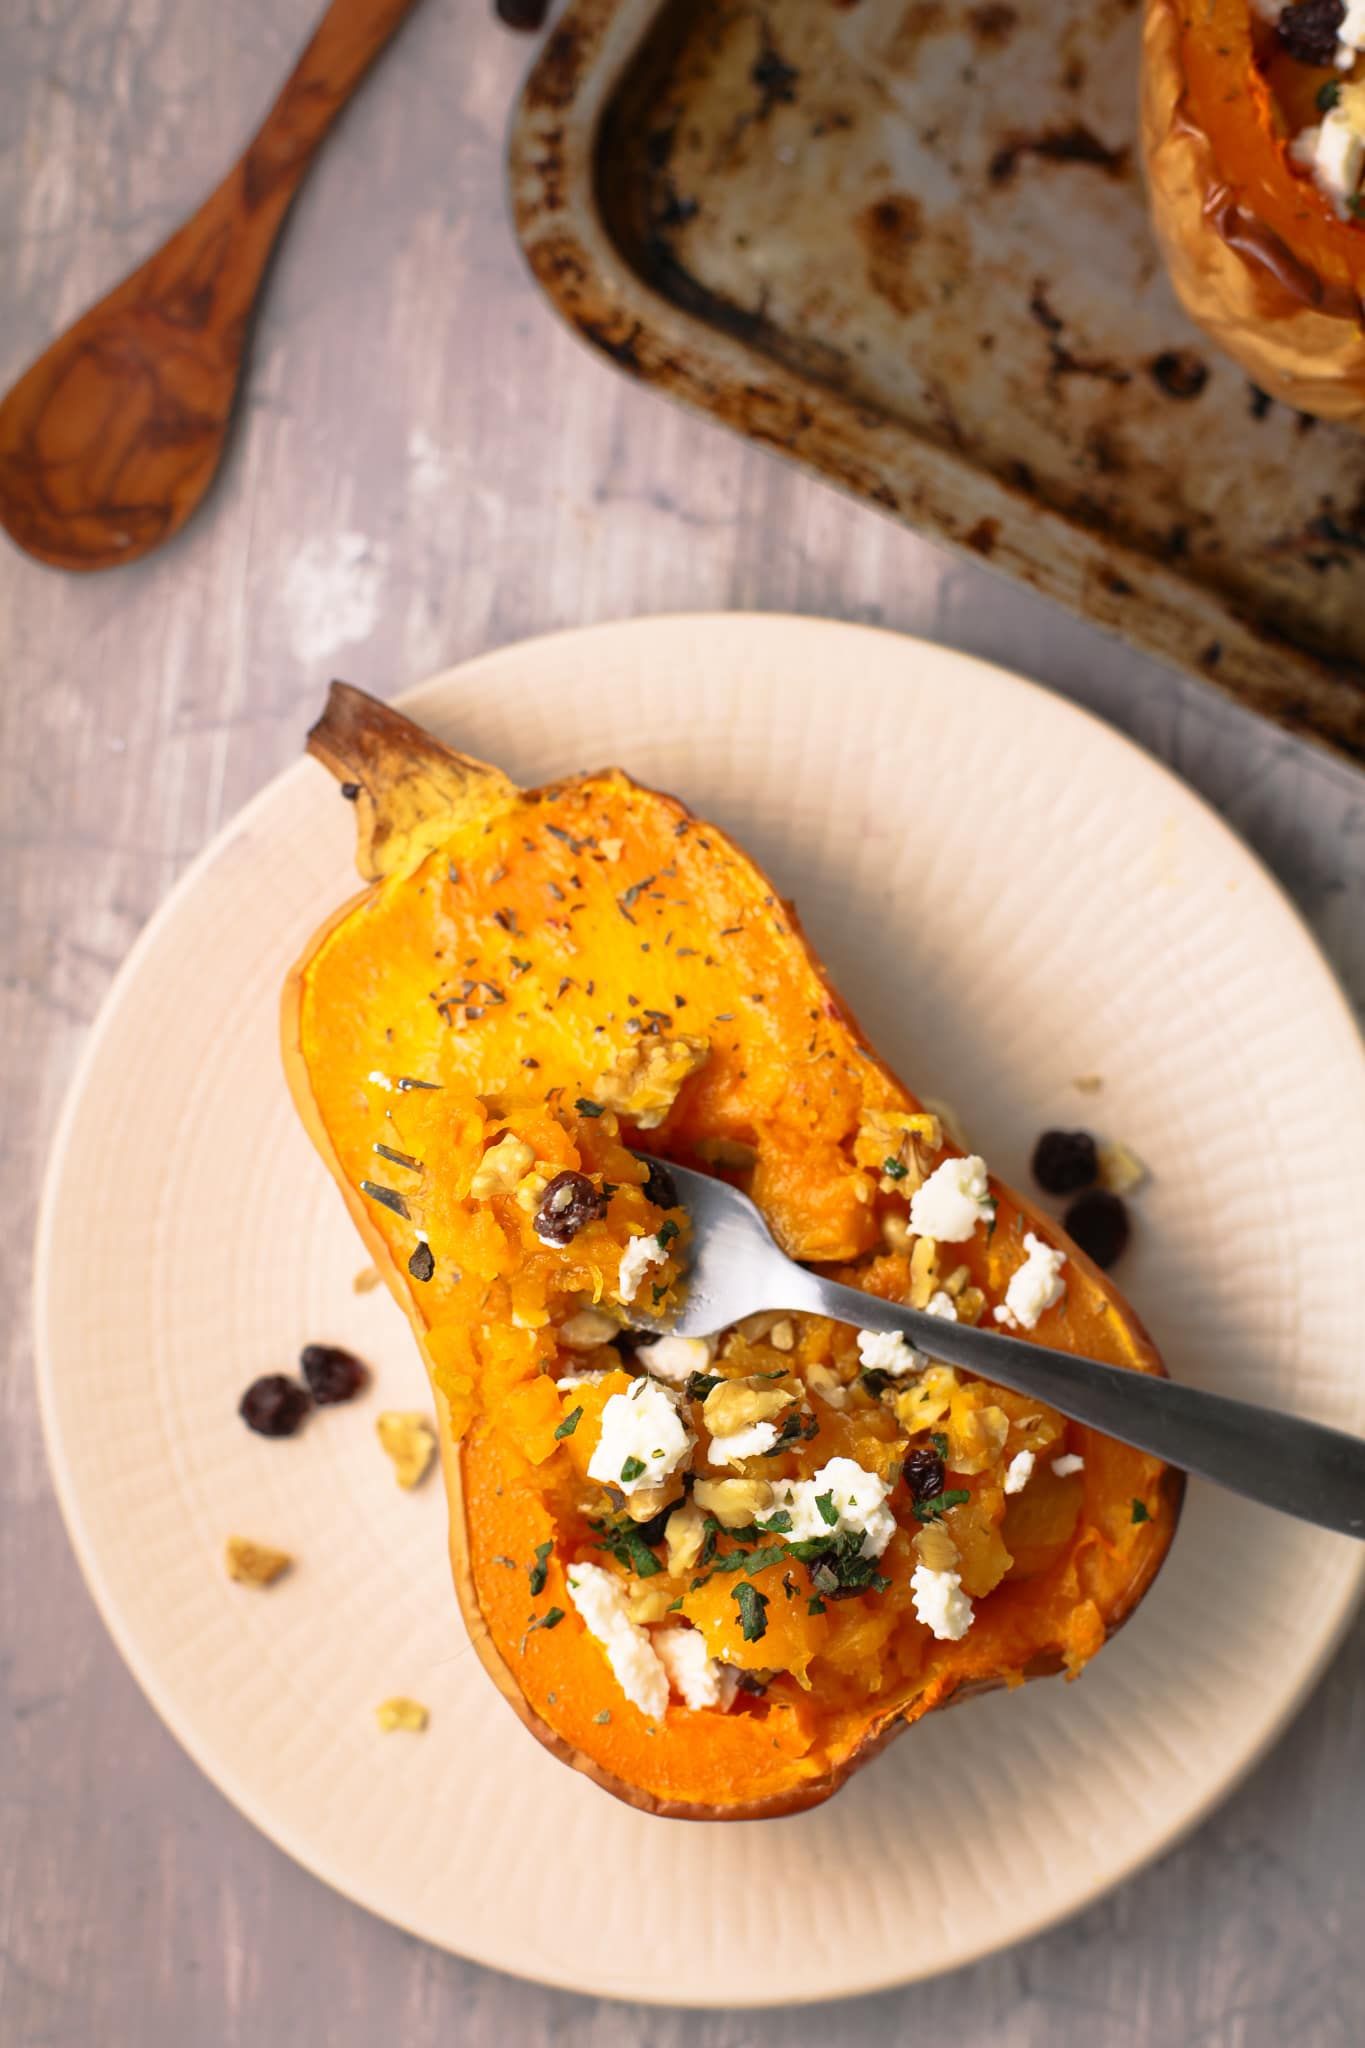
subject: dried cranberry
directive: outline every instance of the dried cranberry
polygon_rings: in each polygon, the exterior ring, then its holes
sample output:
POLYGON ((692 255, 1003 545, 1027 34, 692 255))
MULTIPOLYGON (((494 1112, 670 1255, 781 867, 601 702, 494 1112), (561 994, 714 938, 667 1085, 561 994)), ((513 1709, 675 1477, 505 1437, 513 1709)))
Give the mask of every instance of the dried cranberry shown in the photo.
POLYGON ((535 32, 543 26, 548 12, 549 0, 495 0, 495 11, 499 19, 508 27, 523 32, 535 32))
POLYGON ((919 1501, 935 1498, 944 1491, 945 1467, 943 1459, 937 1451, 926 1447, 911 1452, 905 1460, 903 1471, 904 1478, 913 1499, 919 1501))
POLYGON ((607 1197, 599 1191, 585 1175, 572 1170, 565 1170, 556 1175, 546 1188, 534 1217, 535 1230, 541 1241, 558 1246, 568 1245, 587 1224, 604 1216, 608 1206, 607 1197))
POLYGON ((1298 0, 1298 4, 1286 6, 1279 15, 1276 25, 1277 39, 1292 58, 1307 65, 1326 66, 1334 62, 1338 37, 1337 33, 1345 14, 1343 0, 1298 0))
POLYGON ((300 1354, 300 1367, 315 1402, 320 1405, 333 1405, 350 1400, 363 1389, 369 1379, 365 1365, 351 1353, 341 1348, 321 1345, 307 1345, 300 1354))
POLYGON ((1131 1232, 1127 1208, 1120 1197, 1102 1188, 1095 1188, 1079 1196, 1064 1213, 1064 1229, 1099 1267, 1106 1269, 1116 1261, 1126 1247, 1131 1232))
POLYGON ((647 1201, 662 1209, 670 1209, 680 1206, 676 1186, 666 1167, 653 1158, 648 1163, 648 1172, 642 1191, 647 1201))
POLYGON ((259 1377, 248 1387, 239 1404, 239 1414, 253 1431, 268 1437, 286 1437, 295 1433, 305 1418, 312 1404, 308 1389, 282 1373, 259 1377))
POLYGON ((1098 1176, 1098 1159, 1094 1138, 1087 1132, 1052 1129, 1044 1132, 1037 1141, 1032 1160, 1032 1172, 1036 1181, 1046 1192, 1056 1195, 1068 1194, 1092 1185, 1098 1176))

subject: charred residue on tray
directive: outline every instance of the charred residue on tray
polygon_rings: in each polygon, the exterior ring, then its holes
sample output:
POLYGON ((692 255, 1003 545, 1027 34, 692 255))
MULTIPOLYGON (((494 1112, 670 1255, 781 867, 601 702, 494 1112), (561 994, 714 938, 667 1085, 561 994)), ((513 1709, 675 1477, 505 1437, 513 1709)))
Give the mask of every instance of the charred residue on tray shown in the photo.
POLYGON ((1052 306, 1044 284, 1034 286, 1028 305, 1029 314, 1046 334, 1050 358, 1048 384, 1054 388, 1066 377, 1080 377, 1108 383, 1120 388, 1131 382, 1132 372, 1111 359, 1079 354, 1062 339, 1066 324, 1052 306))
POLYGON ((1085 124, 1079 122, 1063 127, 1045 130, 1040 134, 1015 136, 999 147, 989 163, 988 178, 997 188, 1012 183, 1022 158, 1031 157, 1050 164, 1092 167, 1115 179, 1127 176, 1131 149, 1125 144, 1112 147, 1102 142, 1085 124))
POLYGON ((1319 576, 1333 569, 1347 570, 1358 567, 1365 554, 1365 492, 1364 488, 1352 506, 1340 510, 1329 500, 1299 528, 1279 538, 1268 551, 1273 555, 1296 557, 1319 576))
POLYGON ((773 37, 770 25, 765 18, 761 25, 761 39, 759 53, 750 70, 750 79, 760 96, 753 118, 760 123, 766 121, 778 106, 795 104, 800 71, 784 59, 773 37))
POLYGON ((590 45, 581 28, 570 19, 557 26, 548 38, 524 89, 524 104, 527 108, 561 111, 570 107, 576 98, 591 57, 590 45))
POLYGON ((978 520, 964 536, 964 544, 984 558, 988 558, 993 554, 999 538, 1000 524, 998 519, 987 516, 978 520))
POLYGON ((1171 398, 1181 401, 1194 400, 1201 394, 1209 380, 1210 370, 1201 357, 1190 348, 1162 350, 1147 363, 1146 368, 1156 385, 1171 398))
POLYGON ((966 18, 969 30, 980 45, 990 48, 1002 47, 1009 41, 1018 25, 1019 18, 1016 9, 1000 0, 986 0, 986 4, 977 5, 968 10, 966 18))
POLYGON ((909 193, 891 192, 873 202, 854 218, 854 232, 862 249, 867 279, 870 288, 901 314, 911 314, 925 303, 926 292, 912 278, 912 252, 923 236, 923 212, 920 202, 909 193))
POLYGON ((913 0, 906 8, 886 49, 885 60, 888 68, 895 74, 906 78, 914 73, 921 45, 947 25, 947 10, 940 0, 913 0))

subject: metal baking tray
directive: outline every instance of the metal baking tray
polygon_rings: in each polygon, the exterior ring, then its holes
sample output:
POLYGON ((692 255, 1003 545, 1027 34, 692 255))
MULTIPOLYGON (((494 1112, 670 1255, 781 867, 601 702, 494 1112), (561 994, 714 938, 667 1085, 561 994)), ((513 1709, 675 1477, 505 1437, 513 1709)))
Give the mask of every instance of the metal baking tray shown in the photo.
POLYGON ((1136 152, 1137 0, 777 0, 571 0, 530 74, 512 126, 511 171, 516 228, 534 273, 565 318, 624 369, 797 459, 911 526, 977 556, 1359 763, 1365 752, 1365 439, 1269 403, 1185 321, 1167 285, 1147 222, 1136 152))

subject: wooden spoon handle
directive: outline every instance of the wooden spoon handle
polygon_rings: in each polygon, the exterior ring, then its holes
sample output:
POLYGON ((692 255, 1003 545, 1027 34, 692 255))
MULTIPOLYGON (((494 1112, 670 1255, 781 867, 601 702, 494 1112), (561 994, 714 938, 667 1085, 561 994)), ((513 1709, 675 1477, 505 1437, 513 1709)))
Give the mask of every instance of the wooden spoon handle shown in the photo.
POLYGON ((247 210, 281 216, 334 120, 417 0, 333 0, 241 161, 242 195, 247 210))

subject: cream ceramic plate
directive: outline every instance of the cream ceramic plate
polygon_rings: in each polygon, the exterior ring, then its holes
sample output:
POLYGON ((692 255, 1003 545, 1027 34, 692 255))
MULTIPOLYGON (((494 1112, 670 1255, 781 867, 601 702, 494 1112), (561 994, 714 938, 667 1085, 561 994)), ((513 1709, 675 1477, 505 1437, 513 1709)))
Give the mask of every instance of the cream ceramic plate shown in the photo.
MULTIPOLYGON (((448 1582, 439 1483, 401 1495, 373 1438, 380 1406, 426 1405, 420 1365, 388 1298, 352 1291, 364 1258, 334 1190, 294 1121, 275 1050, 278 984, 315 925, 353 888, 350 812, 321 768, 301 762, 265 791, 195 866, 136 946, 96 1030, 55 1146, 38 1243, 39 1369, 50 1454, 72 1538, 105 1620, 156 1708, 203 1769, 269 1835, 327 1882, 408 1929, 481 1962, 588 1992, 728 2007, 858 1992, 956 1966, 1071 1913, 1168 1844, 1222 1796, 1293 1712, 1339 1636, 1362 1578, 1360 1548, 1193 1484, 1171 1560, 1138 1615, 1082 1678, 981 1700, 914 1729, 825 1808, 789 1820, 714 1828, 644 1818, 553 1761, 517 1723, 469 1650, 448 1582), (341 1340, 374 1361, 378 1386, 358 1406, 321 1412, 289 1443, 252 1437, 234 1414, 241 1387, 312 1340, 341 1340), (229 1531, 283 1545, 299 1567, 264 1595, 227 1584, 219 1558, 229 1531), (378 1735, 372 1707, 396 1691, 431 1705, 426 1736, 378 1735)), ((411 712, 528 783, 615 761, 729 827, 792 896, 874 1040, 917 1087, 958 1103, 974 1144, 1016 1181, 1041 1126, 1083 1122, 1131 1140, 1155 1168, 1122 1277, 1178 1376, 1360 1429, 1358 1250, 1365 1233, 1365 1071, 1346 1006, 1297 917, 1243 847, 1191 793, 1128 743, 1059 699, 959 655, 874 631, 798 619, 742 616, 644 620, 514 646, 432 681, 405 700, 411 712)))

